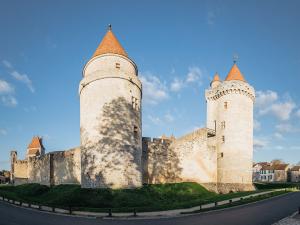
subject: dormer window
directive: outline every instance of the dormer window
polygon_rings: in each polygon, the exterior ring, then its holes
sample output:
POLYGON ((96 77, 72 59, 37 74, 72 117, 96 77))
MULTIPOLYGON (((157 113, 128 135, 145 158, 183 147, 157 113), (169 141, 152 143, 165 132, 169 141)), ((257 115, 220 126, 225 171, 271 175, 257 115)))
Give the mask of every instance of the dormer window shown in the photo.
POLYGON ((120 69, 120 63, 116 63, 116 65, 115 65, 117 69, 120 69))

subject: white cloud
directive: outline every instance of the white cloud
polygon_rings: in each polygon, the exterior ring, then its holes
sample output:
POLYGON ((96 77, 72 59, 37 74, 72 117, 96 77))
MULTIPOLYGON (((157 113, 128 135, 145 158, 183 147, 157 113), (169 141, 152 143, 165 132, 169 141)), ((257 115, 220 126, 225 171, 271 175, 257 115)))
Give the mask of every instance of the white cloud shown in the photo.
POLYGON ((7 134, 7 130, 5 129, 0 129, 0 135, 6 135, 7 134))
POLYGON ((14 90, 13 86, 7 82, 3 80, 0 80, 0 101, 3 105, 11 107, 15 107, 17 105, 17 101, 15 97, 13 96, 14 90))
POLYGON ((273 115, 279 119, 280 120, 284 121, 289 120, 291 115, 293 111, 296 107, 296 105, 291 98, 288 98, 283 101, 278 101, 278 95, 277 93, 273 91, 268 90, 266 91, 258 91, 257 93, 255 106, 257 107, 259 115, 265 115, 269 114, 273 115))
POLYGON ((141 81, 143 86, 143 98, 145 102, 146 103, 153 104, 153 105, 168 98, 169 97, 168 94, 166 86, 161 82, 159 78, 149 73, 144 74, 146 75, 141 75, 140 78, 141 81))
POLYGON ((190 67, 188 68, 188 72, 186 80, 187 83, 200 82, 200 84, 202 84, 201 79, 203 75, 203 73, 199 67, 193 66, 195 67, 190 67))
POLYGON ((254 130, 260 130, 261 126, 261 123, 257 120, 254 119, 254 130))
POLYGON ((178 79, 179 78, 175 78, 171 84, 171 88, 170 86, 171 91, 176 92, 180 91, 184 86, 184 82, 183 81, 178 79))
POLYGON ((6 60, 3 60, 2 62, 4 66, 10 69, 13 68, 11 64, 11 63, 6 60))
POLYGON ((266 139, 260 138, 254 138, 253 142, 253 146, 255 150, 263 149, 264 148, 268 145, 268 141, 266 139))
POLYGON ((265 91, 257 91, 256 93, 255 106, 257 106, 259 108, 265 108, 267 107, 278 99, 278 96, 276 92, 269 90, 265 91))
POLYGON ((183 80, 176 78, 174 78, 170 86, 170 90, 174 92, 178 92, 189 85, 190 84, 195 83, 199 83, 197 84, 202 85, 203 72, 200 68, 196 66, 193 66, 188 68, 188 72, 186 76, 183 80))
POLYGON ((6 60, 3 60, 2 62, 4 66, 8 69, 9 69, 10 72, 9 72, 12 77, 21 82, 25 84, 33 94, 35 91, 34 87, 33 86, 32 82, 28 76, 29 75, 23 74, 22 74, 16 70, 15 69, 12 65, 11 63, 6 60))
POLYGON ((296 104, 292 101, 290 100, 289 102, 277 103, 272 104, 271 106, 265 109, 260 111, 260 114, 263 115, 270 113, 277 117, 279 119, 283 121, 289 120, 291 114, 293 110, 296 106, 296 104))
POLYGON ((4 80, 0 80, 0 94, 10 94, 14 92, 14 89, 11 84, 10 84, 4 80))
POLYGON ((15 70, 10 73, 16 80, 17 80, 25 84, 26 84, 26 85, 33 94, 35 91, 34 87, 33 86, 32 82, 26 74, 20 74, 17 70, 16 72, 15 70))
POLYGON ((161 121, 159 117, 156 117, 149 115, 148 118, 153 124, 158 125, 162 122, 161 121))
POLYGON ((275 138, 279 139, 283 139, 283 135, 280 133, 279 132, 275 132, 274 135, 275 138))
POLYGON ((1 100, 1 101, 5 106, 14 107, 18 104, 18 103, 15 97, 8 95, 10 96, 2 96, 0 100, 1 100))
POLYGON ((275 126, 276 130, 282 133, 286 133, 291 132, 289 133, 298 132, 300 131, 299 129, 294 127, 292 124, 288 123, 281 123, 275 126))
POLYGON ((165 114, 164 117, 167 122, 173 122, 174 120, 174 116, 172 116, 169 112, 165 114))

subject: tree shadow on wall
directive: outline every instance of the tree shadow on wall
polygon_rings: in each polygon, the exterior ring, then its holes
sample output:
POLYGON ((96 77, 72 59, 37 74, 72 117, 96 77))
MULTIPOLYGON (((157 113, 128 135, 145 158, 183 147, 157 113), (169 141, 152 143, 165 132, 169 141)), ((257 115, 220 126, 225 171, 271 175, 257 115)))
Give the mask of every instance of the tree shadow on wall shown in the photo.
POLYGON ((163 183, 173 183, 182 181, 181 176, 182 169, 179 165, 179 158, 177 153, 172 145, 171 141, 165 141, 158 140, 148 144, 148 183, 152 184, 163 183))
POLYGON ((88 131, 81 129, 84 146, 82 148, 82 182, 84 187, 114 187, 118 183, 125 187, 131 188, 141 183, 141 131, 139 127, 140 121, 140 116, 139 111, 134 109, 122 96, 104 105, 102 109, 102 113, 101 117, 97 118, 95 126, 96 132, 99 138, 98 142, 96 144, 88 140, 88 131))

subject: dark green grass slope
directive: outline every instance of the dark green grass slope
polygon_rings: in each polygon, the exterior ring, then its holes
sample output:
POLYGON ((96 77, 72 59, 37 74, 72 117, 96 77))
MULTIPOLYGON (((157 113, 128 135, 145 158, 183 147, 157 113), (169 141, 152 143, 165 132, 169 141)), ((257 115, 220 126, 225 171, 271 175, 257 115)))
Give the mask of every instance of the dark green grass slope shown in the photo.
POLYGON ((218 201, 246 195, 254 192, 246 192, 223 194, 218 194, 208 191, 203 187, 196 183, 177 183, 175 184, 167 184, 147 185, 137 189, 124 189, 120 190, 102 189, 83 189, 78 185, 61 185, 52 187, 36 184, 28 184, 17 186, 0 186, 0 195, 8 198, 20 201, 59 207, 67 207, 71 206, 81 210, 102 211, 106 211, 109 207, 117 211, 130 211, 134 208, 140 211, 148 211, 172 209, 190 207, 210 202, 218 201))

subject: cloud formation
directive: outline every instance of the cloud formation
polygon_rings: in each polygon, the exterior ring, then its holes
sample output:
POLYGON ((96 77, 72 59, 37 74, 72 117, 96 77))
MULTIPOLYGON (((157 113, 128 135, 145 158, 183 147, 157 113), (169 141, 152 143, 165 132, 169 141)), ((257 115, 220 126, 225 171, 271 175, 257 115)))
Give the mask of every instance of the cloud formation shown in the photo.
POLYGON ((14 88, 11 84, 4 80, 0 80, 0 101, 3 105, 11 107, 15 107, 17 104, 18 103, 15 97, 13 96, 14 92, 14 88))
POLYGON ((16 70, 9 61, 5 60, 3 60, 2 63, 9 71, 9 74, 15 79, 20 82, 24 83, 33 94, 35 91, 34 87, 32 83, 32 82, 28 76, 29 75, 23 74, 21 73, 16 70))
POLYGON ((10 84, 4 80, 1 80, 0 78, 0 94, 10 94, 14 92, 14 89, 11 84, 10 84))
POLYGON ((268 145, 268 141, 266 139, 258 138, 254 137, 253 144, 254 150, 259 150, 264 148, 268 145))
POLYGON ((189 85, 190 84, 195 83, 199 83, 197 84, 202 85, 203 74, 204 74, 202 70, 198 67, 196 66, 192 66, 188 68, 188 72, 184 79, 180 79, 175 77, 172 82, 170 86, 170 90, 174 92, 178 92, 189 85))
POLYGON ((256 94, 256 99, 255 106, 258 110, 258 114, 261 115, 267 115, 269 114, 274 116, 280 120, 283 121, 289 120, 291 115, 293 111, 296 107, 296 105, 293 100, 289 98, 279 101, 279 98, 277 93, 273 91, 269 90, 265 91, 257 91, 256 94))
POLYGON ((146 75, 141 75, 140 78, 141 81, 143 86, 143 98, 145 103, 154 105, 168 98, 169 97, 168 94, 166 85, 162 83, 158 77, 153 75, 149 73, 144 74, 146 75))

